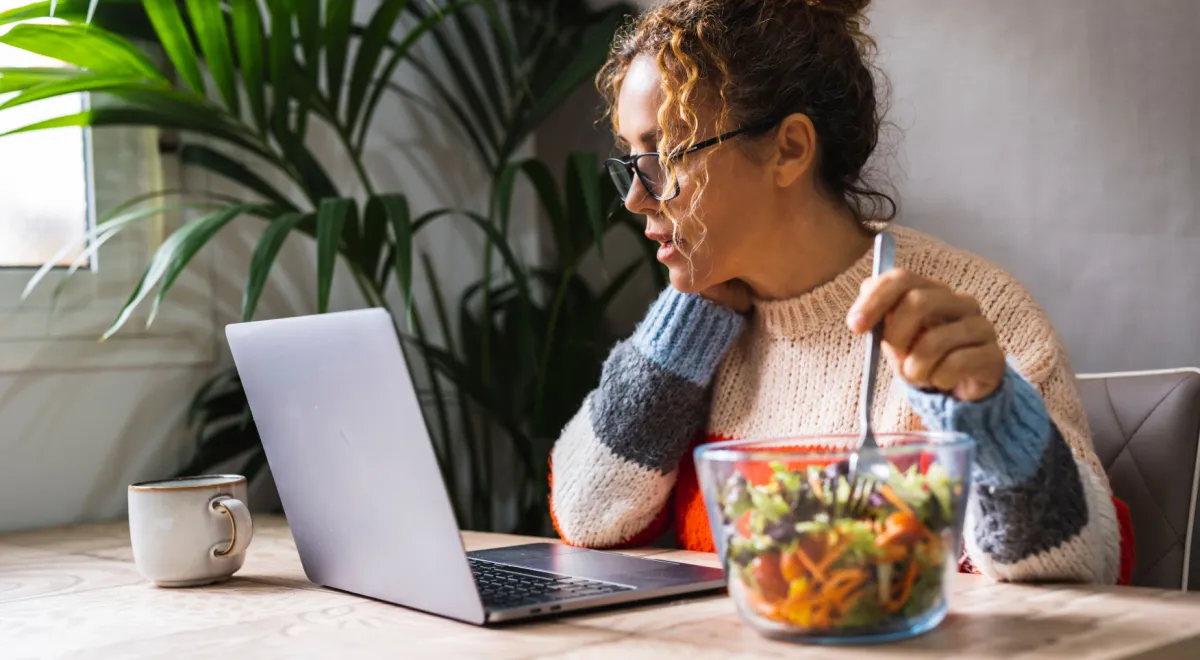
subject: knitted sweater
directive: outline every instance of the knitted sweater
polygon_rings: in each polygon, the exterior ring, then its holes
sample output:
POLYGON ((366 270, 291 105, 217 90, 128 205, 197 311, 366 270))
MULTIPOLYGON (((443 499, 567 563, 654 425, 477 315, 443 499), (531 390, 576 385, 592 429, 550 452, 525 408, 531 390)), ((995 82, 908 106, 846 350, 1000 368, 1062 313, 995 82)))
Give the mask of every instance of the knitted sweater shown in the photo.
MULTIPOLYGON (((846 327, 845 318, 872 266, 870 252, 833 280, 795 299, 757 302, 748 318, 695 296, 664 290, 630 339, 616 345, 604 366, 601 381, 563 431, 552 452, 551 511, 557 530, 567 543, 592 547, 611 547, 655 541, 673 516, 678 543, 687 549, 712 551, 712 537, 689 450, 698 443, 718 440, 857 432, 863 341, 846 327)), ((1010 366, 999 390, 981 402, 960 402, 942 394, 920 391, 895 378, 886 360, 880 365, 874 419, 877 430, 952 430, 967 433, 977 441, 964 533, 967 558, 980 573, 1001 580, 1071 580, 1111 583, 1117 579, 1120 548, 1117 518, 1107 480, 1092 447, 1088 427, 1064 349, 1050 323, 1027 291, 1002 268, 913 230, 894 226, 897 266, 945 283, 956 291, 973 295, 994 325, 1010 366)))

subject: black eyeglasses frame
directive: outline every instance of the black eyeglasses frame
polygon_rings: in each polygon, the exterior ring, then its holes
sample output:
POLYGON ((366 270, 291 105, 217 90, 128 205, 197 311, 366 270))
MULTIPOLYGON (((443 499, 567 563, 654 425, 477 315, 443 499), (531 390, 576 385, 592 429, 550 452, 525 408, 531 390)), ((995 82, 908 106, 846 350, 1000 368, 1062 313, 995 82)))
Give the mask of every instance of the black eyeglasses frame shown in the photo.
MULTIPOLYGON (((654 192, 654 184, 643 173, 637 164, 638 160, 645 157, 653 157, 657 160, 662 152, 647 152, 639 154, 632 154, 624 158, 607 158, 605 164, 622 200, 626 200, 632 189, 632 182, 634 178, 640 181, 644 189, 657 201, 669 201, 681 194, 679 182, 675 179, 673 190, 669 196, 661 196, 654 192), (630 185, 628 190, 622 190, 622 185, 614 168, 621 168, 629 177, 630 185)), ((719 144, 746 133, 765 130, 775 125, 778 121, 769 121, 742 127, 703 141, 672 154, 667 160, 674 161, 687 154, 693 153, 719 144)))

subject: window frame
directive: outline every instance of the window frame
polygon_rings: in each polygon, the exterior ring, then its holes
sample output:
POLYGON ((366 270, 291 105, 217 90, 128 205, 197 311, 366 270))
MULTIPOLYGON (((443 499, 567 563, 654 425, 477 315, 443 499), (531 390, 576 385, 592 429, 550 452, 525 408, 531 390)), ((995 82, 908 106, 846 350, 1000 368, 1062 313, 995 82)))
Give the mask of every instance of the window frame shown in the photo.
MULTIPOLYGON (((82 370, 121 367, 172 366, 211 364, 216 359, 212 261, 209 249, 197 254, 166 297, 152 326, 145 327, 150 304, 144 301, 117 333, 105 342, 98 341, 116 317, 162 240, 187 219, 184 213, 170 212, 135 223, 98 248, 90 266, 74 273, 56 302, 52 293, 65 276, 65 268, 54 268, 24 301, 20 297, 36 269, 6 268, 0 271, 0 373, 51 370, 82 370)), ((87 227, 95 227, 98 210, 107 210, 135 196, 159 190, 187 190, 177 155, 162 152, 157 129, 107 127, 100 131, 84 127, 85 167, 88 188, 87 227)))

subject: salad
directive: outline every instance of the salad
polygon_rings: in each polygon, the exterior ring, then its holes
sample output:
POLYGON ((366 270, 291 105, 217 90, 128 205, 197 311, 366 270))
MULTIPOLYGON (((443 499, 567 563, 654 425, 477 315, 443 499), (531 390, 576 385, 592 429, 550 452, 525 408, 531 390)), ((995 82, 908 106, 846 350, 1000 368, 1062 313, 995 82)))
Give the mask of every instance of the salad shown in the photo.
POLYGON ((809 632, 835 634, 877 630, 922 615, 941 603, 943 582, 953 540, 956 502, 961 501, 962 484, 935 462, 922 471, 916 464, 903 473, 893 465, 891 477, 885 485, 869 480, 848 481, 848 464, 842 461, 821 467, 791 467, 771 462, 771 472, 757 476, 753 483, 738 471, 722 487, 720 505, 726 541, 730 587, 740 592, 744 604, 766 619, 809 632))

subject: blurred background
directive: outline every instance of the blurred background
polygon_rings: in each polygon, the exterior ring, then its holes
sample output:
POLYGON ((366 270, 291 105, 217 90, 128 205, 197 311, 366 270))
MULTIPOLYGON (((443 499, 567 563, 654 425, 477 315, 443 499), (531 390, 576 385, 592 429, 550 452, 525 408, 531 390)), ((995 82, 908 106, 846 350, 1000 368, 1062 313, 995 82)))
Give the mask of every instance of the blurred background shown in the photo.
MULTIPOLYGON (((465 528, 546 533, 546 458, 554 437, 594 383, 611 342, 629 332, 664 281, 634 218, 624 214, 598 166, 612 146, 591 81, 617 25, 635 7, 613 2, 506 0, 468 2, 112 0, 53 2, 0 1, 0 132, 36 128, 0 137, 0 531, 121 517, 128 482, 172 475, 230 470, 251 476, 253 506, 270 511, 279 505, 222 335, 226 323, 371 306, 388 306, 403 334, 460 522, 465 528)), ((1190 0, 1009 0, 888 0, 873 7, 871 26, 892 91, 891 123, 875 166, 899 193, 900 221, 1001 263, 1029 286, 1061 331, 1079 373, 1200 366, 1200 308, 1188 296, 1200 276, 1200 140, 1194 119, 1200 114, 1200 5, 1190 0)))

